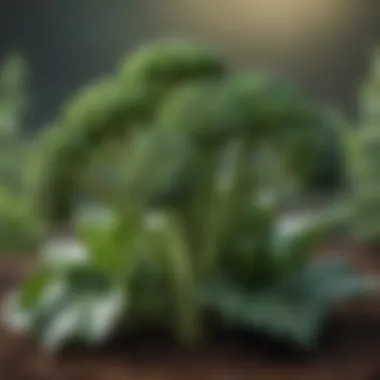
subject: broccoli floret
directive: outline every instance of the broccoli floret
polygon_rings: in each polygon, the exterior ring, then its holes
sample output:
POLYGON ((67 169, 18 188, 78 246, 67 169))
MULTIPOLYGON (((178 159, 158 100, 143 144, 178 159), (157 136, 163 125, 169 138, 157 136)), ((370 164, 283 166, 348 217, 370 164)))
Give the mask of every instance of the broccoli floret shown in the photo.
POLYGON ((120 69, 121 75, 127 82, 143 82, 166 87, 170 87, 180 83, 201 80, 217 79, 225 76, 228 70, 224 60, 214 51, 207 47, 196 44, 183 41, 164 41, 144 46, 136 51, 132 56, 127 58, 125 62, 120 69))

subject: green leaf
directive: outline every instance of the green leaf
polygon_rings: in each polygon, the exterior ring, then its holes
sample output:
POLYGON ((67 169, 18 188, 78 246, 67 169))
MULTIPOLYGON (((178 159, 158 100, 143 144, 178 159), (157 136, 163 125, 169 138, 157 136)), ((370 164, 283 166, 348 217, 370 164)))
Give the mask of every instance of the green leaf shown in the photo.
POLYGON ((308 284, 308 288, 311 289, 315 297, 319 297, 326 302, 333 302, 344 299, 352 299, 358 297, 360 298, 373 295, 379 291, 379 282, 375 277, 364 275, 357 273, 347 260, 341 257, 336 257, 329 259, 320 259, 310 264, 302 271, 292 277, 287 282, 288 285, 284 284, 284 287, 288 286, 292 287, 298 284, 308 284))
POLYGON ((379 291, 378 282, 370 277, 359 275, 343 260, 327 260, 314 263, 285 279, 279 283, 250 292, 241 290, 226 282, 222 281, 204 289, 201 295, 201 299, 205 306, 219 313, 223 321, 235 327, 244 326, 257 331, 262 331, 274 337, 285 339, 295 342, 305 347, 312 347, 317 343, 319 335, 336 301, 354 298, 358 296, 369 295, 379 291))
POLYGON ((270 336, 295 342, 306 347, 311 346, 316 343, 317 335, 324 320, 325 314, 325 307, 318 302, 295 295, 283 294, 280 289, 274 287, 257 291, 252 293, 245 293, 235 288, 224 285, 217 293, 207 299, 206 306, 219 313, 222 320, 232 327, 243 327, 257 331, 262 331, 270 336))
POLYGON ((127 277, 133 272, 137 255, 142 251, 146 249, 147 239, 146 232, 144 228, 145 218, 142 211, 138 207, 135 209, 131 209, 127 215, 123 215, 119 212, 102 208, 100 209, 88 210, 77 219, 76 227, 77 233, 85 245, 90 257, 90 263, 99 270, 110 276, 121 283, 127 282, 127 277))
POLYGON ((45 268, 41 268, 39 272, 32 276, 24 282, 20 295, 20 302, 23 308, 29 308, 33 307, 41 296, 50 279, 50 272, 45 268))
POLYGON ((119 219, 115 214, 109 210, 97 210, 93 209, 91 213, 88 212, 81 215, 78 219, 76 225, 76 229, 79 236, 83 241, 89 252, 92 264, 105 271, 110 274, 115 273, 115 269, 119 268, 124 252, 122 246, 124 242, 117 238, 116 234, 119 227, 119 219))
POLYGON ((58 277, 51 276, 51 273, 42 270, 26 282, 23 287, 11 293, 6 301, 3 314, 5 323, 12 329, 36 333, 42 328, 44 328, 44 315, 56 310, 67 292, 66 284, 58 277), (41 281, 42 277, 45 280, 41 281))
POLYGON ((71 293, 71 296, 57 313, 45 317, 45 327, 42 332, 41 337, 43 346, 50 351, 58 349, 66 343, 74 340, 89 344, 98 344, 104 342, 107 337, 112 333, 120 319, 124 310, 125 302, 124 295, 115 289, 112 291, 107 291, 103 293, 93 293, 77 296, 71 293))
POLYGON ((110 334, 115 326, 115 321, 118 321, 122 315, 123 310, 124 312, 125 301, 123 293, 115 290, 115 291, 102 298, 102 300, 96 297, 89 298, 83 305, 83 310, 85 314, 82 322, 85 322, 85 326, 86 340, 91 342, 103 342, 110 334))
POLYGON ((21 309, 21 297, 20 292, 14 291, 8 294, 3 303, 2 307, 1 320, 4 325, 17 332, 28 333, 30 332, 31 322, 31 314, 21 309))
POLYGON ((36 282, 42 275, 37 276, 35 282, 28 283, 26 288, 22 288, 18 293, 13 294, 9 300, 5 309, 5 322, 11 327, 28 331, 38 336, 44 348, 50 351, 56 351, 69 342, 77 341, 87 344, 94 344, 103 342, 113 331, 124 314, 127 303, 126 293, 118 286, 99 272, 89 267, 73 268, 61 275, 55 274, 49 277, 44 277, 44 283, 36 282))
POLYGON ((75 337, 77 328, 80 323, 80 318, 78 306, 75 303, 71 305, 66 305, 66 307, 53 318, 44 322, 46 323, 42 333, 41 342, 43 348, 48 351, 55 351, 64 344, 67 339, 75 337))
POLYGON ((296 270, 306 264, 321 244, 326 241, 331 229, 329 225, 322 218, 306 215, 290 220, 279 220, 273 232, 272 245, 272 250, 274 257, 274 261, 279 267, 280 275, 288 272, 296 270))

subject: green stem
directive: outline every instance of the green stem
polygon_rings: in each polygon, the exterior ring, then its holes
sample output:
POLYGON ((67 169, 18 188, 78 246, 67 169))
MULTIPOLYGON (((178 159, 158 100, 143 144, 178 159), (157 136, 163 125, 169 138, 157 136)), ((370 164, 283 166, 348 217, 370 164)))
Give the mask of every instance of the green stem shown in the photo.
POLYGON ((212 176, 212 184, 208 190, 208 204, 205 204, 202 212, 203 222, 202 220, 201 257, 201 272, 203 276, 214 269, 216 265, 218 253, 227 236, 228 230, 233 230, 235 226, 239 221, 244 209, 251 200, 253 185, 252 181, 253 177, 251 156, 252 154, 253 142, 248 139, 242 138, 234 142, 224 150, 219 160, 219 164, 212 176))
POLYGON ((204 219, 205 213, 209 206, 212 195, 209 189, 213 189, 214 183, 214 174, 220 162, 220 149, 205 153, 203 159, 202 166, 199 170, 201 171, 200 179, 191 201, 185 206, 187 209, 189 218, 188 223, 189 230, 192 242, 192 248, 197 255, 201 254, 201 248, 204 237, 203 235, 205 231, 204 225, 205 221, 204 219))
POLYGON ((135 255, 138 254, 141 246, 141 242, 145 240, 145 230, 144 221, 145 211, 141 203, 137 202, 130 202, 129 204, 114 211, 118 217, 113 237, 117 249, 119 253, 118 259, 115 263, 114 273, 122 284, 127 284, 135 267, 134 263, 136 262, 135 255))
POLYGON ((177 335, 181 342, 188 346, 197 343, 202 335, 202 329, 199 305, 196 298, 197 294, 196 281, 194 274, 192 258, 189 245, 185 236, 179 220, 175 217, 166 213, 161 213, 156 216, 158 220, 154 221, 151 230, 156 237, 154 241, 158 242, 160 257, 163 261, 164 268, 169 272, 169 276, 172 281, 172 288, 174 293, 176 309, 175 316, 177 335))

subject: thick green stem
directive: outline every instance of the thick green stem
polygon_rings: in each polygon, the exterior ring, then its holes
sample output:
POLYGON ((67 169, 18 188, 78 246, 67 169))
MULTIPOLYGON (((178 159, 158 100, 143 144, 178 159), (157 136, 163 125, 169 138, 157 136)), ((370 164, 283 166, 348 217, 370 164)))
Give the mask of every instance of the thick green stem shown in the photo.
POLYGON ((218 257, 218 253, 227 236, 228 230, 233 230, 233 228, 239 221, 244 209, 251 200, 253 185, 252 160, 251 160, 253 144, 249 139, 241 138, 231 144, 223 151, 219 160, 219 164, 214 173, 210 174, 213 182, 208 190, 208 202, 201 213, 203 218, 202 225, 201 250, 200 255, 201 265, 200 270, 203 275, 210 272, 215 268, 218 257))
POLYGON ((162 264, 171 279, 175 302, 175 312, 176 330, 178 338, 186 345, 192 345, 198 342, 202 335, 202 328, 200 312, 197 298, 197 287, 190 248, 179 220, 175 217, 166 213, 160 213, 152 215, 152 219, 148 224, 148 228, 155 237, 153 241, 157 243, 158 251, 153 253, 160 253, 157 257, 162 260, 162 264))
POLYGON ((183 210, 192 250, 196 256, 196 262, 200 262, 201 258, 200 258, 202 243, 204 239, 203 235, 205 231, 204 225, 205 221, 205 210, 207 210, 210 204, 210 198, 212 194, 210 190, 214 185, 214 174, 220 163, 220 149, 216 149, 205 153, 202 157, 201 167, 199 169, 200 174, 196 189, 191 197, 190 201, 182 205, 183 210))

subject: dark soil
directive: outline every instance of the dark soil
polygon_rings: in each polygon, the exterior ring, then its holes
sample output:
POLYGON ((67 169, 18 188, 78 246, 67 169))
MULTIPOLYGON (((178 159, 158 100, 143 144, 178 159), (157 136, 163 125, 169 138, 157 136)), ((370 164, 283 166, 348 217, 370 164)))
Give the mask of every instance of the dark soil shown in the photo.
MULTIPOLYGON (((272 344, 260 338, 253 339, 246 335, 244 340, 224 335, 193 352, 182 352, 163 339, 153 339, 154 334, 148 334, 147 338, 140 337, 127 339, 120 337, 102 349, 84 353, 72 351, 55 358, 50 357, 39 350, 34 343, 23 337, 19 337, 0 328, 0 380, 199 380, 339 380, 380 380, 380 296, 379 299, 360 305, 342 305, 337 312, 337 316, 331 326, 318 352, 303 356, 287 347, 272 344)), ((350 243, 338 243, 323 251, 323 255, 344 254, 363 272, 380 275, 380 254, 350 243)), ((33 258, 18 257, 0 259, 0 285, 2 294, 26 275, 34 266, 33 258)))

